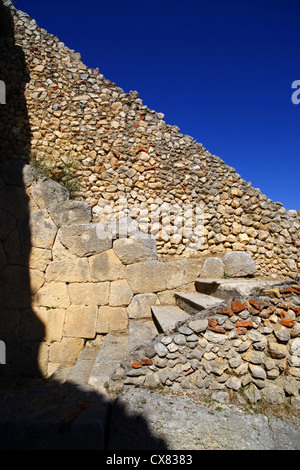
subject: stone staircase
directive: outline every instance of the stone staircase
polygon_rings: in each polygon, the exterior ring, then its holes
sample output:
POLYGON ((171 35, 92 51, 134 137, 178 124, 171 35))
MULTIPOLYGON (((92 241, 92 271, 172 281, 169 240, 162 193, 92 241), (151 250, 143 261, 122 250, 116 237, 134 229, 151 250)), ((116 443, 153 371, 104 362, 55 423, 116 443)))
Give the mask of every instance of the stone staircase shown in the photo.
POLYGON ((99 348, 85 348, 76 364, 65 374, 65 380, 84 385, 87 384, 96 388, 106 394, 106 385, 111 374, 128 354, 135 348, 149 341, 159 334, 163 333, 167 334, 175 328, 177 323, 183 321, 196 314, 221 305, 232 299, 253 294, 262 288, 270 286, 274 282, 269 282, 253 280, 213 279, 196 279, 195 284, 195 292, 175 292, 175 305, 155 305, 151 306, 152 318, 140 320, 130 320, 127 334, 107 334, 99 348))

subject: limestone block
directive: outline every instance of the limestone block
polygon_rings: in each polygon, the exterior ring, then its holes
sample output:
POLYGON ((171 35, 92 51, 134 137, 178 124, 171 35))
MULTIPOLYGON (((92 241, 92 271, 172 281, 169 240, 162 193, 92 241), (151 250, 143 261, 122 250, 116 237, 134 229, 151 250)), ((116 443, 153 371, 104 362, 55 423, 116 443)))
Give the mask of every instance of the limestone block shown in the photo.
POLYGON ((223 278, 224 276, 224 266, 223 262, 220 258, 216 257, 208 257, 204 262, 201 272, 201 278, 223 278))
POLYGON ((131 288, 135 294, 144 293, 153 293, 161 291, 166 290, 167 285, 166 272, 166 268, 165 263, 157 261, 148 261, 146 262, 138 263, 126 266, 126 276, 129 284, 131 288))
POLYGON ((233 251, 226 254, 223 259, 224 265, 225 274, 226 274, 230 277, 243 277, 249 275, 253 275, 257 269, 255 264, 250 254, 245 252, 233 251))
POLYGON ((66 311, 65 323, 63 332, 65 336, 69 337, 90 338, 95 338, 98 309, 96 305, 86 305, 82 306, 76 305, 71 305, 66 311))
POLYGON ((122 262, 126 265, 138 262, 149 260, 153 260, 157 259, 157 253, 156 242, 155 238, 150 236, 146 234, 142 234, 129 238, 121 238, 114 241, 113 248, 115 252, 122 262))
POLYGON ((38 270, 34 269, 29 269, 29 273, 30 291, 33 296, 43 285, 45 281, 44 273, 38 270))
POLYGON ((66 364, 67 363, 71 364, 75 362, 78 358, 84 346, 84 339, 80 338, 64 338, 58 342, 54 342, 50 344, 49 353, 49 361, 53 363, 62 363, 66 364))
POLYGON ((108 304, 109 299, 110 283, 108 282, 86 283, 79 283, 75 282, 68 285, 68 290, 70 298, 71 303, 75 305, 95 305, 99 306, 108 304))
POLYGON ((62 337, 63 328, 65 316, 65 310, 57 308, 35 307, 28 309, 22 313, 20 324, 20 336, 26 340, 38 340, 60 341, 62 337))
POLYGON ((116 331, 123 331, 127 329, 128 325, 128 317, 127 312, 125 308, 121 307, 102 306, 99 308, 96 332, 100 334, 116 331))
POLYGON ((31 269, 36 269, 42 272, 43 272, 47 269, 46 268, 51 261, 51 250, 34 247, 32 247, 29 254, 28 264, 31 269))
POLYGON ((58 183, 50 179, 46 178, 41 178, 31 185, 31 194, 33 199, 39 207, 41 209, 48 209, 51 205, 68 200, 69 198, 69 194, 68 190, 58 183))
POLYGON ((91 222, 92 218, 92 213, 90 205, 86 202, 82 201, 66 201, 50 206, 48 210, 54 223, 59 227, 66 225, 72 225, 83 224, 91 222))
POLYGON ((89 263, 92 281, 113 281, 118 279, 125 278, 126 273, 126 269, 115 253, 112 249, 99 254, 89 257, 89 263))
POLYGON ((46 210, 40 210, 35 212, 30 215, 29 224, 30 234, 26 233, 28 231, 27 226, 27 219, 22 220, 23 230, 23 240, 26 245, 41 248, 51 249, 52 248, 57 231, 57 227, 53 223, 49 217, 46 210))
POLYGON ((128 315, 130 319, 152 318, 151 307, 152 305, 156 305, 158 302, 157 295, 152 293, 147 294, 137 294, 135 295, 127 308, 128 315))
POLYGON ((90 276, 88 260, 83 258, 77 259, 71 259, 63 261, 52 261, 47 268, 45 276, 47 282, 55 281, 66 282, 87 282, 90 280, 90 276))
POLYGON ((56 240, 68 250, 71 254, 79 257, 83 257, 98 254, 111 248, 112 242, 109 237, 103 238, 99 238, 97 234, 97 224, 78 224, 78 225, 62 226, 58 231, 56 240))
POLYGON ((112 281, 111 286, 109 300, 109 305, 112 306, 128 306, 133 296, 133 293, 126 279, 122 279, 120 280, 112 281))
POLYGON ((38 290, 33 299, 33 304, 36 306, 52 307, 61 308, 66 308, 70 305, 70 301, 67 286, 64 282, 47 282, 38 290))
POLYGON ((187 284, 194 281, 197 277, 198 273, 198 267, 189 263, 188 259, 178 259, 165 262, 166 276, 166 285, 167 289, 175 289, 179 287, 187 284))

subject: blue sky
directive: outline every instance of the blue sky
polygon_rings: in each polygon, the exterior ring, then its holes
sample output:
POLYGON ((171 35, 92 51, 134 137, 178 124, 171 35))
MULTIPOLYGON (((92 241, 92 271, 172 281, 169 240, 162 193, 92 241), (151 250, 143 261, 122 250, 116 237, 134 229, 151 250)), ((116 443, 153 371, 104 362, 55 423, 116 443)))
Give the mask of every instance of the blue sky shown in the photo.
POLYGON ((144 1, 138 0, 85 0, 52 0, 46 3, 39 0, 17 0, 14 5, 35 19, 40 27, 55 35, 69 47, 80 53, 83 61, 88 67, 98 68, 106 78, 116 83, 126 92, 137 90, 145 106, 165 114, 165 123, 178 126, 182 133, 192 136, 212 153, 220 157, 243 177, 274 201, 279 201, 288 209, 300 209, 300 106, 292 103, 292 83, 300 78, 300 0, 294 0, 159 0, 144 1))

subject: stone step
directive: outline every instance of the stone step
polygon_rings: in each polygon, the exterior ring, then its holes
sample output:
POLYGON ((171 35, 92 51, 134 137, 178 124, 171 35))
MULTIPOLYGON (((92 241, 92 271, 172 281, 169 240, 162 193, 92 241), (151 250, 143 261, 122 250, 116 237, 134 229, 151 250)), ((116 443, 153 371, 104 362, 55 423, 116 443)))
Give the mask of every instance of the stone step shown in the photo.
POLYGON ((160 306, 156 305, 151 307, 154 322, 156 326, 159 333, 163 333, 167 334, 174 329, 178 322, 186 320, 190 315, 179 307, 174 305, 160 306))
POLYGON ((243 297, 252 295, 256 294, 260 289, 264 289, 269 287, 279 281, 269 281, 250 279, 200 279, 195 280, 195 287, 198 293, 209 295, 221 299, 226 300, 230 300, 234 298, 243 297))
POLYGON ((135 348, 144 344, 149 341, 157 335, 158 331, 152 319, 138 320, 129 320, 129 352, 135 348))
POLYGON ((100 387, 102 392, 105 392, 105 385, 109 380, 111 374, 128 353, 129 347, 129 340, 128 335, 121 335, 107 334, 104 339, 93 366, 88 380, 88 384, 93 386, 100 387))
POLYGON ((175 295, 177 305, 187 313, 191 315, 194 315, 204 310, 219 306, 224 303, 224 300, 204 294, 198 292, 192 293, 188 293, 176 292, 175 295))

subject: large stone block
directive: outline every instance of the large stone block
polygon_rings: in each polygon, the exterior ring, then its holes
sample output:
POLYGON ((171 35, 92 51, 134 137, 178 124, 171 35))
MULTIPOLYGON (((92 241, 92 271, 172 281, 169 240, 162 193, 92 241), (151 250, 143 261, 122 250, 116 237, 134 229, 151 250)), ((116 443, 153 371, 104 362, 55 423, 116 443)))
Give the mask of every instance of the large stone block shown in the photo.
POLYGON ((226 254, 223 259, 224 267, 225 274, 231 277, 243 277, 255 274, 257 268, 254 261, 249 253, 237 251, 233 251, 226 254))
POLYGON ((97 224, 79 224, 77 225, 63 226, 58 231, 54 248, 55 249, 57 243, 61 244, 65 249, 69 251, 71 255, 81 257, 89 256, 101 253, 106 250, 110 249, 112 246, 112 242, 110 238, 99 238, 96 231, 97 224))
POLYGON ((97 306, 93 305, 86 306, 88 305, 80 306, 76 305, 72 305, 66 310, 66 314, 64 328, 64 335, 68 337, 90 338, 94 338, 96 333, 96 324, 97 320, 98 310, 97 306))
POLYGON ((126 279, 120 279, 122 280, 118 280, 111 282, 110 294, 109 299, 109 305, 113 307, 120 306, 128 306, 133 296, 133 293, 126 279))
POLYGON ((175 289, 179 287, 191 283, 189 282, 194 282, 197 277, 198 271, 198 267, 190 263, 187 259, 176 259, 174 260, 169 260, 165 262, 166 274, 166 283, 167 289, 175 289))
POLYGON ((90 279, 90 274, 88 260, 83 258, 77 259, 71 259, 63 261, 55 261, 51 262, 47 268, 45 277, 47 282, 55 281, 66 282, 88 282, 90 279))
POLYGON ((109 298, 110 286, 110 282, 84 283, 74 283, 69 283, 68 288, 71 303, 75 305, 95 305, 99 306, 108 304, 109 298))
POLYGON ((91 208, 89 204, 83 201, 66 201, 50 206, 48 210, 54 223, 59 227, 66 225, 72 225, 85 224, 91 222, 92 218, 92 213, 91 208))
POLYGON ((138 263, 126 266, 126 270, 128 283, 135 294, 142 293, 152 293, 161 291, 165 290, 167 286, 166 269, 165 263, 157 261, 148 261, 146 262, 138 263))
POLYGON ((126 265, 134 263, 157 259, 157 251, 156 242, 155 238, 145 234, 141 235, 138 235, 131 238, 121 238, 114 241, 113 248, 115 252, 122 262, 126 265))
POLYGON ((201 278, 223 278, 224 276, 224 266, 223 262, 220 258, 216 257, 208 257, 204 262, 201 272, 201 278))
POLYGON ((33 298, 33 304, 36 306, 52 307, 59 308, 67 308, 70 304, 70 300, 66 283, 62 282, 57 282, 46 282, 37 292, 33 298))
POLYGON ((92 256, 89 258, 89 262, 92 281, 113 281, 118 279, 125 278, 126 271, 125 267, 116 255, 113 249, 111 249, 97 255, 92 256))
POLYGON ((96 331, 100 334, 104 334, 109 332, 113 332, 124 331, 128 328, 128 317, 127 312, 125 308, 121 307, 101 306, 99 309, 97 324, 96 331))
POLYGON ((22 231, 22 235, 23 243, 28 246, 33 246, 39 248, 43 248, 50 249, 52 248, 57 231, 57 227, 53 224, 52 220, 48 216, 47 210, 40 210, 30 214, 29 222, 29 232, 28 229, 28 218, 23 219, 21 225, 22 231))
POLYGON ((84 346, 84 339, 80 338, 70 338, 65 337, 60 342, 54 342, 50 344, 49 357, 49 361, 57 364, 62 363, 67 364, 67 363, 71 364, 75 362, 78 358, 84 346))
POLYGON ((157 295, 153 293, 146 294, 137 294, 135 295, 127 308, 128 315, 130 319, 152 318, 151 307, 152 305, 156 305, 158 302, 157 295))
POLYGON ((31 185, 31 194, 33 199, 36 203, 40 209, 48 209, 51 205, 65 201, 69 199, 69 194, 68 190, 58 183, 50 179, 46 178, 41 178, 31 185))

